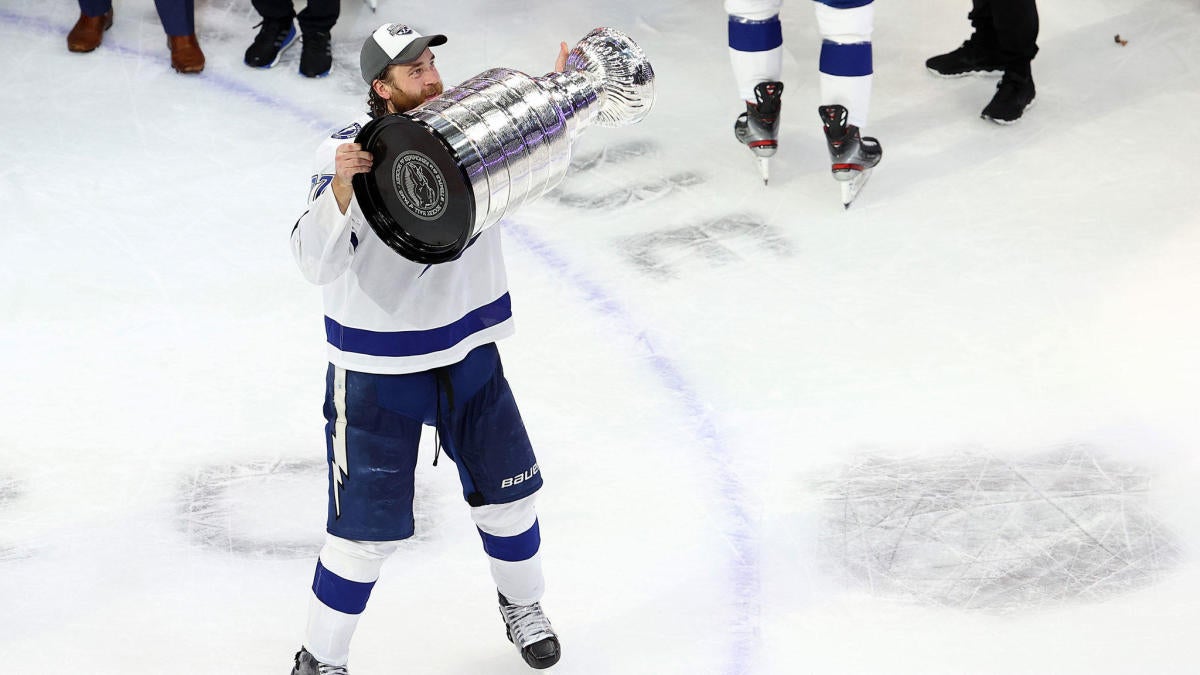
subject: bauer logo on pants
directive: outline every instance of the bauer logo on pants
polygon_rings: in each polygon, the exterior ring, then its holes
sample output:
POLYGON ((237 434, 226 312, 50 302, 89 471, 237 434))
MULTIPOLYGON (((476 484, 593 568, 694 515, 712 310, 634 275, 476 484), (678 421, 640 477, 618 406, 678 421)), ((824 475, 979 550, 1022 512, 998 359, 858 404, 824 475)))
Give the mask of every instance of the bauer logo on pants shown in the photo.
POLYGON ((393 180, 397 195, 404 206, 411 214, 423 220, 435 220, 445 212, 448 201, 448 194, 446 181, 439 168, 424 154, 410 150, 400 154, 395 161, 393 167, 393 180))
POLYGON ((508 488, 523 483, 539 473, 539 466, 535 463, 532 467, 523 473, 503 480, 501 486, 502 489, 508 488))

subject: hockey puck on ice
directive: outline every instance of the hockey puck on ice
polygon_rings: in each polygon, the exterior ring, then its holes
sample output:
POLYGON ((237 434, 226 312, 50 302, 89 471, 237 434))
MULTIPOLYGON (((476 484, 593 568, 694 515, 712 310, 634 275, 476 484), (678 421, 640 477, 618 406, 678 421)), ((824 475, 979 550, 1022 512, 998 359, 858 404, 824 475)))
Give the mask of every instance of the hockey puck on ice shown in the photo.
POLYGON ((382 241, 402 256, 419 263, 434 264, 455 259, 469 243, 475 219, 475 201, 469 180, 444 140, 426 125, 400 114, 391 114, 374 119, 365 125, 355 139, 374 159, 371 171, 353 176, 352 183, 355 195, 371 228, 382 241))

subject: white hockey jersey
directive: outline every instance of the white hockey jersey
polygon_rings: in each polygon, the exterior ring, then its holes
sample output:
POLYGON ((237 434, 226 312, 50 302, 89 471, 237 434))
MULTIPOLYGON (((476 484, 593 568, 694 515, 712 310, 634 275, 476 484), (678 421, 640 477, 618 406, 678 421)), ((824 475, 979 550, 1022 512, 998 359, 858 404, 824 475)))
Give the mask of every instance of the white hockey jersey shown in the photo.
POLYGON ((296 261, 306 279, 323 287, 326 334, 330 363, 351 371, 392 374, 416 372, 458 362, 476 347, 511 335, 514 330, 498 225, 488 228, 455 260, 435 265, 416 263, 397 254, 372 232, 355 198, 345 214, 341 214, 330 186, 334 176, 336 147, 352 141, 370 117, 366 114, 330 137, 318 149, 307 209, 291 233, 291 246, 296 261))

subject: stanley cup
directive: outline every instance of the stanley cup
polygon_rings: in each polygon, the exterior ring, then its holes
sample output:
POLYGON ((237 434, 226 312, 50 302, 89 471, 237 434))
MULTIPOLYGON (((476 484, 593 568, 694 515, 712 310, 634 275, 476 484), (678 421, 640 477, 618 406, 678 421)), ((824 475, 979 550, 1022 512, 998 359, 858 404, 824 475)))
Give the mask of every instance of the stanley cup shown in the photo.
POLYGON ((376 157, 372 172, 354 176, 355 193, 374 232, 398 253, 418 262, 437 263, 453 259, 481 232, 558 185, 568 171, 574 140, 588 126, 617 127, 638 123, 649 113, 655 98, 654 71, 639 46, 625 34, 610 28, 596 28, 570 51, 564 72, 536 78, 505 67, 489 70, 405 113, 377 118, 363 128, 356 141, 376 157))

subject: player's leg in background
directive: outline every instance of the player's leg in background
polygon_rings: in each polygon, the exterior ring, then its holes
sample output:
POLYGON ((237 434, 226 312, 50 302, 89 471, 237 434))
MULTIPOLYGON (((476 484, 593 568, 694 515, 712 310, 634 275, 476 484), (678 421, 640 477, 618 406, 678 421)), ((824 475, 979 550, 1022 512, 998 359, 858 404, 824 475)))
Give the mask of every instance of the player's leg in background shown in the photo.
POLYGON ((818 109, 829 151, 833 176, 841 183, 842 200, 844 207, 848 208, 881 158, 882 151, 877 139, 859 134, 868 117, 873 81, 872 37, 874 18, 873 0, 817 0, 814 4, 818 29, 822 39, 819 66, 821 104, 818 109))
POLYGON ((769 178, 768 159, 774 155, 778 146, 778 133, 783 85, 781 81, 783 44, 779 14, 782 0, 726 0, 724 5, 728 18, 728 40, 731 64, 739 94, 745 102, 745 112, 741 112, 735 121, 734 130, 736 139, 747 146, 758 159, 764 182, 769 178))
POLYGON ((818 29, 822 40, 819 65, 821 106, 843 105, 849 113, 849 123, 864 130, 868 118, 873 82, 872 36, 874 19, 873 0, 816 0, 814 4, 818 29))
POLYGON ((739 94, 747 103, 755 100, 754 90, 756 85, 763 82, 780 80, 782 72, 782 28, 779 16, 782 0, 725 0, 724 6, 728 17, 729 50, 733 72, 739 94))

